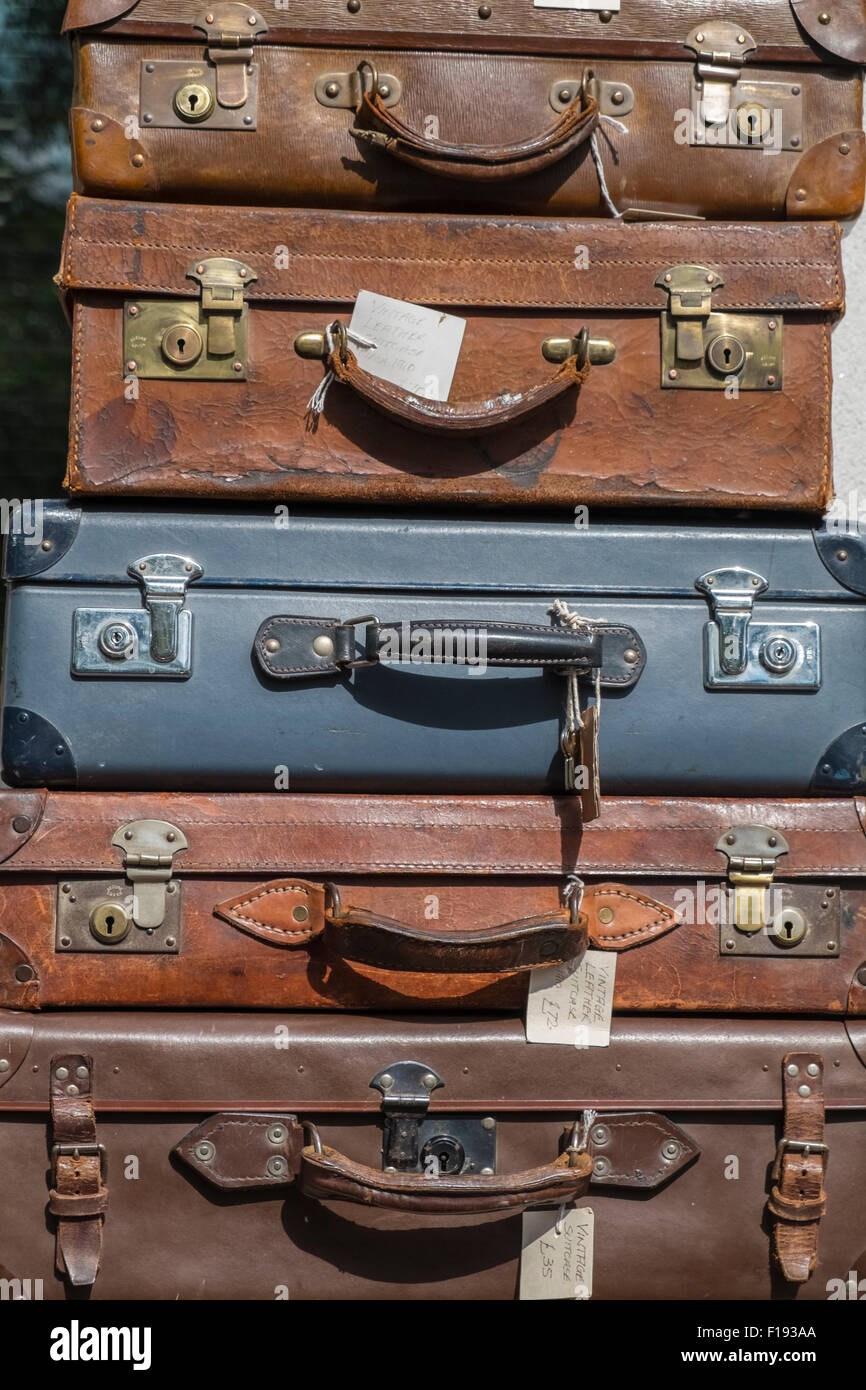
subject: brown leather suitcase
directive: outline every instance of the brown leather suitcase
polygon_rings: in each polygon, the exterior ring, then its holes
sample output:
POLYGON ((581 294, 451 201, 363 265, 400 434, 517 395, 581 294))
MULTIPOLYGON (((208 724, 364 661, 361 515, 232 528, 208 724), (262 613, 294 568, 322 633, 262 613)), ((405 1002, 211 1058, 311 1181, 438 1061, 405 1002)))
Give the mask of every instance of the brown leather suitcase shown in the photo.
POLYGON ((850 0, 753 0, 747 7, 711 0, 630 0, 620 6, 535 7, 527 0, 499 0, 492 5, 442 0, 412 9, 381 0, 301 0, 277 9, 221 0, 207 9, 200 0, 70 0, 65 27, 72 36, 77 70, 71 125, 77 188, 101 196, 193 201, 594 216, 635 209, 727 219, 850 218, 861 210, 865 168, 859 64, 866 61, 866 23, 861 5, 850 0))
POLYGON ((662 1012, 866 1016, 866 805, 859 801, 604 800, 601 817, 582 829, 573 799, 370 797, 281 794, 218 795, 3 792, 0 800, 0 1007, 27 1010, 76 1007, 241 1007, 295 1009, 524 1009, 529 967, 580 958, 586 946, 617 954, 614 1008, 623 1013, 662 1012))
POLYGON ((562 1294, 605 1300, 822 1300, 843 1296, 864 1270, 866 1207, 856 1198, 866 1182, 866 1025, 837 1022, 620 1019, 607 1049, 528 1044, 512 1020, 263 1014, 53 1014, 0 1013, 0 1272, 12 1297, 144 1300, 513 1299, 518 1288, 522 1210, 533 1206, 550 1242, 572 1231, 570 1203, 595 1214, 590 1275, 587 1225, 562 1294))
POLYGON ((845 306, 837 225, 668 225, 186 207, 72 197, 59 282, 71 306, 74 336, 71 435, 67 485, 74 494, 330 499, 367 503, 459 501, 479 505, 702 505, 821 511, 830 495, 830 328, 845 306), (391 384, 363 370, 344 332, 361 289, 455 313, 467 321, 450 399, 442 403, 391 384))

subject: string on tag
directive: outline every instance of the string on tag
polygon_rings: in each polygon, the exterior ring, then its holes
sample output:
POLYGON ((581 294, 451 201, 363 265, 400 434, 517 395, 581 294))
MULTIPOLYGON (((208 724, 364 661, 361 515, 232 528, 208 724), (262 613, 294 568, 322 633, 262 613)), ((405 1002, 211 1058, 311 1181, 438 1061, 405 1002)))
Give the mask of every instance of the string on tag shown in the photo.
POLYGON ((581 1136, 579 1142, 579 1147, 581 1151, 585 1151, 588 1147, 590 1133, 598 1114, 597 1110, 591 1109, 587 1109, 582 1112, 581 1121, 581 1136))
MULTIPOLYGON (((575 669, 566 672, 566 699, 560 743, 567 767, 574 767, 574 755, 579 743, 579 733, 585 727, 580 707, 579 676, 575 669)), ((548 611, 559 624, 572 630, 588 629, 595 625, 593 621, 570 609, 563 600, 556 599, 548 611)), ((601 669, 596 667, 594 689, 597 714, 597 727, 600 727, 601 699, 601 669)), ((574 790, 573 786, 566 785, 568 790, 574 790)))
MULTIPOLYGON (((323 412, 328 391, 335 378, 334 368, 329 368, 307 405, 307 413, 319 418, 323 412)), ((375 349, 377 344, 348 328, 346 332, 347 339, 357 346, 369 349, 375 349)), ((324 333, 327 356, 331 356, 334 350, 334 343, 332 330, 329 325, 324 333)))
POLYGON ((563 892, 564 901, 575 918, 580 911, 585 890, 585 886, 582 880, 575 874, 569 874, 563 892))
MULTIPOLYGON (((602 199, 613 217, 620 221, 624 215, 617 208, 609 191, 604 170, 598 139, 598 133, 595 129, 590 136, 590 150, 596 170, 602 199)), ((600 114, 599 119, 617 128, 620 132, 628 134, 628 128, 618 120, 605 114, 600 114)))

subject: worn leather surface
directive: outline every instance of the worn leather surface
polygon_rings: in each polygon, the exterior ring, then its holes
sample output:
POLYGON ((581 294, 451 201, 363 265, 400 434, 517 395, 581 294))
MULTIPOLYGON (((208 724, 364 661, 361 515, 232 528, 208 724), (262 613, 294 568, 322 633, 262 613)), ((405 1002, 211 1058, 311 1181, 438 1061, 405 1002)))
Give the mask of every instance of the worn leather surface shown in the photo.
POLYGON ((824 1179, 829 1155, 802 1147, 811 1143, 823 1148, 825 1139, 824 1086, 825 1059, 817 1053, 798 1051, 785 1056, 782 1066, 782 1083, 784 1098, 782 1137, 787 1143, 780 1152, 768 1203, 772 1227, 773 1254, 786 1282, 804 1284, 817 1266, 820 1223, 826 1212, 824 1179))
MULTIPOLYGON (((624 10, 604 26, 595 14, 560 14, 518 7, 509 29, 521 31, 518 51, 508 52, 508 21, 497 4, 487 24, 479 22, 476 5, 449 4, 447 19, 472 21, 463 36, 437 33, 437 14, 413 15, 413 30, 394 30, 393 16, 368 14, 347 20, 345 4, 338 6, 336 31, 329 34, 320 14, 290 35, 283 14, 270 11, 268 40, 253 45, 254 61, 260 68, 260 97, 255 130, 159 129, 141 124, 141 142, 161 197, 174 201, 247 202, 336 207, 469 210, 607 216, 583 127, 569 137, 567 112, 552 150, 509 173, 507 165, 447 157, 448 149, 495 146, 531 150, 549 142, 558 125, 548 96, 556 83, 580 81, 588 63, 599 80, 627 84, 635 91, 635 106, 624 118, 627 134, 603 122, 599 136, 608 187, 618 208, 637 206, 714 218, 777 218, 811 214, 786 205, 786 190, 801 153, 860 123, 861 84, 857 70, 809 44, 784 3, 767 26, 748 21, 759 47, 744 66, 744 77, 761 82, 795 83, 804 87, 801 148, 773 154, 733 147, 694 147, 675 138, 680 112, 690 109, 696 60, 683 41, 713 10, 730 19, 728 6, 662 6, 657 16, 628 19, 624 10), (393 123, 391 152, 352 134, 357 120, 352 109, 326 109, 314 98, 315 77, 329 72, 354 72, 363 59, 399 78, 403 97, 378 118, 362 116, 362 125, 380 133, 393 123), (431 115, 439 122, 439 159, 427 134, 431 115), (581 39, 564 42, 570 27, 581 39), (462 168, 472 179, 454 177, 462 168)), ((149 23, 140 4, 125 23, 76 41, 77 101, 120 125, 139 109, 139 63, 150 60, 201 62, 206 51, 203 35, 188 20, 202 12, 193 5, 186 23, 149 23)), ((76 147, 76 180, 79 191, 102 196, 142 196, 129 155, 106 140, 76 147)), ((828 170, 822 216, 856 216, 843 174, 837 189, 828 170)), ((855 45, 864 46, 862 14, 855 45)), ((825 42, 830 28, 814 25, 825 42)))
POLYGON ((64 1051, 51 1058, 50 1085, 52 1156, 51 1187, 48 1196, 48 1210, 56 1229, 56 1264, 58 1272, 67 1278, 71 1286, 89 1288, 95 1281, 101 1264, 103 1228, 109 1195, 103 1180, 103 1161, 96 1149, 98 1140, 93 1102, 93 1057, 82 1053, 64 1051))
POLYGON ((833 204, 835 217, 855 216, 862 209, 864 186, 866 179, 866 133, 859 129, 836 133, 815 145, 803 155, 791 178, 786 197, 786 206, 789 217, 828 217, 828 207, 833 204))
POLYGON ((829 4, 818 0, 791 0, 795 17, 813 42, 846 61, 862 64, 866 61, 866 18, 861 0, 829 0, 829 4))
MULTIPOLYGON (((619 1011, 702 1011, 728 1013, 866 1014, 866 990, 854 985, 866 958, 865 837, 854 801, 749 801, 605 799, 599 819, 581 830, 578 809, 570 799, 383 797, 245 794, 226 795, 43 793, 43 818, 0 867, 0 914, 15 948, 37 973, 39 1007, 100 1006, 411 1009, 436 1007, 523 1008, 526 979, 388 971, 347 961, 304 942, 324 924, 324 883, 336 880, 346 907, 441 936, 443 954, 460 931, 495 932, 504 923, 553 914, 562 923, 562 891, 571 873, 586 883, 582 905, 593 947, 618 951, 615 1003, 619 1011), (183 885, 183 948, 177 956, 58 955, 54 945, 57 886, 69 878, 123 880, 122 857, 110 844, 118 828, 133 819, 163 819, 181 828, 189 844, 175 859, 174 872, 183 885), (790 850, 777 861, 776 880, 784 886, 806 878, 841 892, 844 926, 838 958, 720 957, 717 919, 728 863, 715 846, 724 832, 743 824, 769 825, 784 834, 790 850), (289 878, 292 891, 268 891, 289 878), (298 923, 296 907, 309 915, 298 923)), ((0 796, 0 828, 31 798, 4 791, 0 796)), ((21 985, 2 975, 4 1006, 23 1007, 21 985)))
POLYGON ((829 224, 716 226, 437 217, 144 205, 72 197, 59 284, 74 303, 72 404, 68 485, 74 493, 241 498, 286 497, 387 502, 460 500, 462 504, 704 504, 821 510, 830 484, 830 326, 845 304, 837 228, 829 224), (292 350, 296 335, 346 317, 360 288, 455 311, 468 320, 451 395, 456 402, 527 392, 544 377, 541 344, 546 337, 572 335, 583 326, 617 344, 616 361, 593 368, 584 388, 491 434, 452 439, 447 450, 370 407, 337 383, 329 391, 323 415, 312 429, 307 406, 322 379, 322 363, 301 360, 292 350), (249 379, 243 382, 140 381, 137 401, 127 400, 119 345, 124 301, 138 295, 192 296, 195 286, 185 275, 193 254, 241 257, 258 276, 249 291, 249 379), (744 392, 733 402, 721 391, 662 390, 658 319, 669 297, 653 283, 658 274, 679 263, 710 264, 724 281, 712 298, 717 310, 784 312, 784 385, 780 391, 744 392), (733 431, 738 441, 736 464, 707 442, 733 431), (575 248, 587 248, 588 265, 575 269, 575 248))

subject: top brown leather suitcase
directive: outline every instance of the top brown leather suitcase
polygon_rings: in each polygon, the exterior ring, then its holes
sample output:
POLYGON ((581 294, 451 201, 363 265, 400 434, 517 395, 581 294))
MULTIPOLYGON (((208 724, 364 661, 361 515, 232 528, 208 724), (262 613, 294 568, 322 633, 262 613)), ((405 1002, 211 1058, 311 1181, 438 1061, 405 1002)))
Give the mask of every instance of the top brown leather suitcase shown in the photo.
POLYGON ((64 28, 73 36, 77 76, 71 123, 77 188, 100 196, 313 206, 596 215, 640 211, 721 218, 854 218, 863 204, 865 164, 859 63, 866 60, 866 15, 853 0, 761 0, 736 7, 727 0, 581 0, 579 7, 529 0, 440 0, 412 8, 384 0, 305 0, 263 7, 223 0, 206 8, 203 0, 70 0, 64 28))

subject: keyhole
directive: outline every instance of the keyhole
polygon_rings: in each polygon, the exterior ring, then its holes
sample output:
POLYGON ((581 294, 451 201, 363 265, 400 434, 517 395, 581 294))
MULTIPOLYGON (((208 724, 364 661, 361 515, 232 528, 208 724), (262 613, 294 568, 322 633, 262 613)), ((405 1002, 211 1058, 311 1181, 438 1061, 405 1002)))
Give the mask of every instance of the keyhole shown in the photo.
POLYGON ((784 920, 783 927, 786 938, 790 940, 793 934, 793 925, 789 918, 784 920))
POLYGON ((184 356, 186 345, 186 338, 179 338, 177 341, 177 349, 180 356, 184 356))
POLYGON ((448 1168, 448 1155, 445 1153, 441 1153, 439 1157, 440 1159, 440 1170, 442 1173, 446 1173, 448 1168))
POLYGON ((730 348, 726 348, 724 352, 724 356, 726 365, 730 365, 732 354, 730 348))
POLYGON ((194 113, 198 101, 198 97, 195 93, 191 93, 188 98, 189 108, 190 106, 190 111, 194 113))
POLYGON ((749 135, 750 139, 755 137, 757 133, 758 122, 757 117, 753 112, 749 117, 749 135))
POLYGON ((105 919, 105 925, 108 935, 112 933, 115 923, 115 916, 108 914, 105 919))

